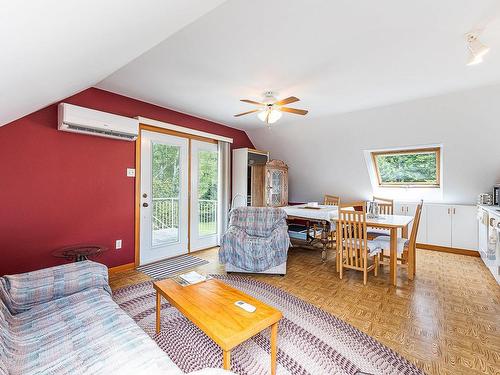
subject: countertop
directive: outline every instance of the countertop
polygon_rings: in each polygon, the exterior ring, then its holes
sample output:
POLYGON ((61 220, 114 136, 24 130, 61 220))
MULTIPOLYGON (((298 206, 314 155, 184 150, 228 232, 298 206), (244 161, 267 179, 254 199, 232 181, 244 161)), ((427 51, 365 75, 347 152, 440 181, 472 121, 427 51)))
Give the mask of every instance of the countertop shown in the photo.
POLYGON ((484 209, 490 213, 495 215, 500 216, 500 206, 496 206, 482 205, 478 205, 478 207, 480 207, 484 209))

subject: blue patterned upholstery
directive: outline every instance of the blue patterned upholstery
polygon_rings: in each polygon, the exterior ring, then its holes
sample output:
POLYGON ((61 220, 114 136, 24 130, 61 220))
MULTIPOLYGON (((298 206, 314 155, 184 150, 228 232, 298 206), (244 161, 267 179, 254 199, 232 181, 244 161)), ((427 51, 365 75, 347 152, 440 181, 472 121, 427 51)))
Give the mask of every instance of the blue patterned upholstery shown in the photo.
POLYGON ((180 370, 141 328, 112 300, 108 283, 108 272, 106 267, 97 263, 85 261, 23 274, 0 278, 0 374, 138 374, 183 374, 180 370))
POLYGON ((287 258, 287 252, 290 245, 285 211, 279 208, 257 207, 240 207, 231 211, 229 227, 225 234, 223 235, 219 252, 219 261, 222 263, 229 263, 244 270, 254 272, 260 272, 281 264, 285 262, 287 258))

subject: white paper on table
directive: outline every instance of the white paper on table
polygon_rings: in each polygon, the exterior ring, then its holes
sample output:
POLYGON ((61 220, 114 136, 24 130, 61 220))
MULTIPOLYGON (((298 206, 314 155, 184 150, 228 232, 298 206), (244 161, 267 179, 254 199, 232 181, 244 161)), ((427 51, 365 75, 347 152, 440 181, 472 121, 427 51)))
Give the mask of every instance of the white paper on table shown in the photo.
POLYGON ((179 275, 180 279, 181 278, 190 284, 194 284, 206 281, 206 277, 200 274, 195 271, 191 271, 191 272, 184 274, 179 275))

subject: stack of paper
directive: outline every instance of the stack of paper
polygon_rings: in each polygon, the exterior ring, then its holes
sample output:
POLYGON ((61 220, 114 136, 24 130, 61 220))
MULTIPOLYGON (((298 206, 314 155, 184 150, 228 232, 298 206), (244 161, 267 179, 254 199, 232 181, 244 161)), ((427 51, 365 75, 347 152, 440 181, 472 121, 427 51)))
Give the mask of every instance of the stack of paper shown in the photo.
POLYGON ((186 282, 192 285, 192 284, 196 284, 207 280, 208 279, 204 276, 200 274, 195 271, 191 271, 191 272, 184 274, 178 276, 186 282))

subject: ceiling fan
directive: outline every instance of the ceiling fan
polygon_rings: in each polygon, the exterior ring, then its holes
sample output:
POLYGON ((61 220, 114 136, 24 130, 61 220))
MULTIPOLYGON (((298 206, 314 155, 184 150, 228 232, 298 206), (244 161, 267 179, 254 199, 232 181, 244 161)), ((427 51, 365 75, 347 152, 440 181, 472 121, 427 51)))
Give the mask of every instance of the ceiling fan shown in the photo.
POLYGON ((264 93, 264 98, 262 102, 245 99, 240 99, 243 102, 256 105, 260 108, 234 115, 236 117, 238 117, 256 112, 259 119, 269 125, 274 123, 280 119, 282 115, 282 112, 286 112, 301 115, 305 115, 309 112, 306 110, 284 107, 285 105, 299 101, 297 97, 292 96, 278 101, 273 92, 269 91, 264 93))

